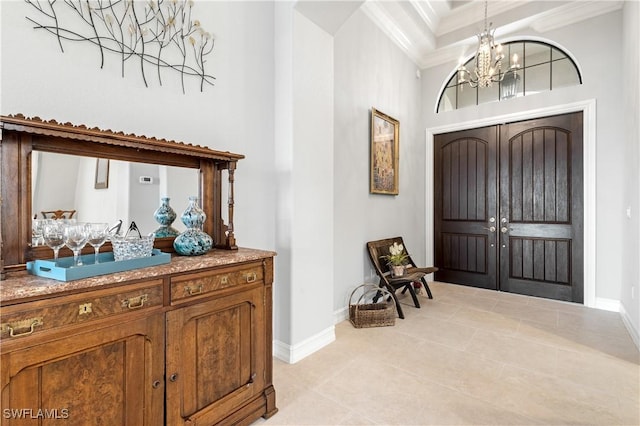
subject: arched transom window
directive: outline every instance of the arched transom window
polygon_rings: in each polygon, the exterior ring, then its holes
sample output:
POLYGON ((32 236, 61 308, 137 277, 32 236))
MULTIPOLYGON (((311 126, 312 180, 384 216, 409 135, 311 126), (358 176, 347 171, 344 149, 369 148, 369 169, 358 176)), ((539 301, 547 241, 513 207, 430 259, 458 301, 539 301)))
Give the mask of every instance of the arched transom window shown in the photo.
MULTIPOLYGON (((504 100, 516 97, 525 96, 544 91, 552 90, 562 87, 582 84, 582 78, 577 66, 571 57, 561 49, 544 42, 525 40, 502 43, 505 58, 502 72, 505 76, 502 80, 488 87, 473 87, 467 82, 463 81, 458 72, 454 73, 441 92, 438 104, 437 112, 444 112, 484 103, 504 100), (509 61, 516 53, 520 67, 514 71, 509 70, 509 61)), ((464 65, 473 74, 475 67, 474 61, 475 57, 471 57, 464 65)))

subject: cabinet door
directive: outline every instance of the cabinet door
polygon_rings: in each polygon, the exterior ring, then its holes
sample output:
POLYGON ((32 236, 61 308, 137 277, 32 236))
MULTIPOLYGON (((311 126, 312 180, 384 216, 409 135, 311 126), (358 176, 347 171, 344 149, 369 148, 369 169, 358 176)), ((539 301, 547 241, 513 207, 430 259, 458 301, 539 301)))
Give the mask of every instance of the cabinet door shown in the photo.
POLYGON ((244 415, 236 412, 245 408, 256 418, 264 413, 265 401, 262 394, 265 387, 264 287, 259 285, 237 293, 178 309, 167 313, 167 335, 166 404, 167 424, 176 425, 187 423, 197 425, 211 425, 219 422, 236 411, 234 415, 241 419, 244 415))
POLYGON ((9 350, 2 353, 2 411, 0 421, 2 425, 44 425, 55 424, 108 426, 119 425, 163 425, 164 388, 163 384, 164 348, 163 317, 161 313, 130 321, 120 321, 117 325, 105 326, 96 325, 94 329, 72 334, 68 337, 47 340, 44 335, 38 341, 19 349, 9 350))

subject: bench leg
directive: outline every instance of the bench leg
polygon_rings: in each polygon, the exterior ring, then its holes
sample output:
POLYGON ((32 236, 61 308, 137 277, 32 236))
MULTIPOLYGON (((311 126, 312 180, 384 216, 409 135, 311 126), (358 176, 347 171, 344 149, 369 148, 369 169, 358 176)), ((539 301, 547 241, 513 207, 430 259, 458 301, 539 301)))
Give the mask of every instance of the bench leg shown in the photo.
POLYGON ((396 307, 397 313, 400 319, 405 319, 405 317, 402 308, 398 299, 395 293, 395 291, 392 291, 392 295, 394 299, 396 307))
POLYGON ((433 299, 433 296, 425 278, 421 278, 422 284, 426 291, 429 299, 433 299))
POLYGON ((405 290, 408 290, 413 300, 414 304, 416 308, 420 308, 420 304, 418 300, 417 296, 413 287, 413 282, 410 282, 405 288, 405 290))
MULTIPOLYGON (((396 308, 397 313, 400 319, 404 319, 405 317, 399 301, 395 292, 394 288, 390 286, 387 286, 385 282, 381 280, 380 285, 380 287, 383 287, 388 290, 391 294, 393 298, 396 308)), ((376 294, 376 300, 380 295, 379 293, 377 296, 376 294)), ((375 304, 375 299, 374 302, 375 304)))

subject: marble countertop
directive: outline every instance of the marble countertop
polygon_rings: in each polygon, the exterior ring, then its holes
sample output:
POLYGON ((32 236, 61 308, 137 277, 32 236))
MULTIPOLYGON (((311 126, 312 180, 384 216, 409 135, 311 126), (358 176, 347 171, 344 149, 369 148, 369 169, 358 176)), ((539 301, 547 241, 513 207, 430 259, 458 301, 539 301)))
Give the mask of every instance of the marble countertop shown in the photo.
POLYGON ((150 279, 167 275, 232 264, 252 261, 275 256, 276 252, 246 248, 240 248, 236 250, 221 250, 215 249, 204 255, 191 257, 173 255, 170 263, 127 271, 70 281, 59 281, 30 274, 25 271, 7 273, 6 279, 0 282, 0 304, 4 306, 13 304, 19 301, 36 300, 51 296, 61 295, 70 292, 88 290, 103 286, 143 279, 150 279))

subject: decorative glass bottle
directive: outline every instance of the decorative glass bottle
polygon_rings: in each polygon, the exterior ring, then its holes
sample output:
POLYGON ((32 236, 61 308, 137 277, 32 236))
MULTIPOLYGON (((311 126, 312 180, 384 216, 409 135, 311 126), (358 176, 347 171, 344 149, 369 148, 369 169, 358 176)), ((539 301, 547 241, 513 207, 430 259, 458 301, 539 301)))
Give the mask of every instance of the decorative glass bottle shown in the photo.
POLYGON ((175 237, 179 235, 179 231, 172 227, 171 226, 177 216, 175 212, 169 204, 170 198, 164 196, 161 200, 161 204, 154 213, 154 219, 161 225, 155 232, 156 238, 175 237))
POLYGON ((195 256, 204 254, 210 250, 213 245, 213 239, 202 230, 203 225, 206 218, 206 213, 198 206, 198 197, 194 196, 190 196, 188 206, 182 214, 181 219, 187 228, 187 230, 178 235, 175 239, 173 245, 177 253, 181 255, 195 256))

